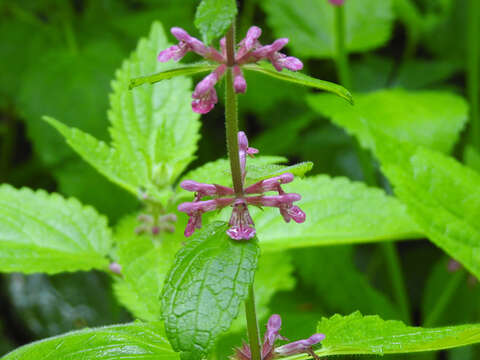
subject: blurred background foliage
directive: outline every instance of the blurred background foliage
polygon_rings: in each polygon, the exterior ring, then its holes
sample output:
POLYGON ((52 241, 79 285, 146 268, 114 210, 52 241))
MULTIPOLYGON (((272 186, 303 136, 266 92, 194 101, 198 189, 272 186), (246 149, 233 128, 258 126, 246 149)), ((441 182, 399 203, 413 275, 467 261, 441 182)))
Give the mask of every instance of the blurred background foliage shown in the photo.
MULTIPOLYGON (((42 188, 78 198, 84 203, 93 205, 114 224, 123 216, 140 208, 135 198, 105 179, 70 149, 52 127, 41 121, 41 115, 50 115, 104 140, 109 139, 107 113, 111 80, 122 61, 134 48, 138 38, 147 34, 153 20, 160 20, 167 29, 175 25, 196 34, 193 21, 197 0, 2 0, 0 8, 0 179, 17 187, 42 188)), ((347 47, 351 53, 351 91, 362 92, 393 88, 410 90, 443 89, 465 96, 467 0, 362 0, 347 16, 351 27, 347 47)), ((272 298, 270 309, 284 316, 284 334, 297 338, 309 335, 317 319, 333 312, 348 313, 358 309, 367 315, 377 313, 386 318, 400 318, 399 310, 393 301, 384 258, 376 245, 362 245, 290 251, 293 280, 272 298)), ((315 165, 312 172, 363 180, 352 139, 306 101, 308 90, 255 74, 247 74, 248 92, 240 96, 241 126, 264 155, 283 155, 294 161, 311 160, 315 165)), ((30 341, 83 327, 123 322, 131 317, 113 298, 109 277, 98 273, 78 273, 53 276, 12 274, 1 276, 0 354, 30 341)), ((290 38, 289 52, 305 61, 305 72, 322 79, 339 82, 332 57, 333 21, 325 10, 328 0, 240 0, 239 37, 253 24, 263 27, 262 43, 282 35, 290 38)), ((445 255, 427 241, 400 243, 399 248, 414 317, 411 324, 421 324, 453 275, 458 278, 458 287, 445 312, 435 319, 435 326, 480 321, 480 290, 477 282, 460 268, 454 272, 445 255)), ((223 108, 219 106, 203 118, 198 157, 191 168, 224 156, 223 108)), ((410 358, 460 360, 479 359, 473 348, 464 348, 439 355, 431 354, 410 358)), ((218 354, 228 354, 233 341, 238 346, 238 336, 221 340, 218 354)), ((467 137, 465 131, 453 151, 461 160, 467 137)))

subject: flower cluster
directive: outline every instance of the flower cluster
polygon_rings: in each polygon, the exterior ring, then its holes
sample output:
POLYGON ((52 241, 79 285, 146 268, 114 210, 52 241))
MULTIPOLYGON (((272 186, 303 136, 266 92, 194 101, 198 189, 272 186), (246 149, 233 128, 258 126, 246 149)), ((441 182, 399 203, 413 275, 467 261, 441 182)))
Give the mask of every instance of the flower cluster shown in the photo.
MULTIPOLYGON (((306 352, 316 359, 317 357, 311 347, 325 339, 325 335, 317 333, 306 339, 300 340, 275 348, 275 342, 277 339, 288 340, 279 333, 281 326, 281 319, 280 315, 274 314, 269 319, 267 323, 267 329, 264 338, 261 350, 261 360, 268 360, 272 359, 276 356, 287 356, 306 352)), ((237 348, 233 359, 238 360, 251 360, 251 349, 246 343, 241 348, 237 348)))
MULTIPOLYGON (((236 196, 233 189, 222 185, 201 183, 191 180, 185 180, 179 185, 184 189, 195 193, 194 202, 186 202, 179 205, 178 210, 185 213, 190 217, 185 230, 185 236, 190 237, 197 228, 201 228, 203 213, 230 206, 234 207, 229 222, 230 227, 226 233, 234 240, 248 240, 255 235, 254 224, 248 210, 248 204, 260 207, 277 207, 286 222, 293 220, 298 223, 304 222, 306 215, 298 206, 292 205, 302 197, 295 193, 285 193, 280 185, 292 182, 295 176, 289 172, 280 175, 260 181, 245 188, 241 196, 236 196), (274 191, 278 195, 264 195, 264 193, 274 191), (205 197, 212 197, 207 200, 201 200, 205 197)), ((243 182, 245 181, 246 171, 246 157, 258 153, 257 149, 248 146, 248 140, 244 132, 239 132, 238 137, 240 164, 243 182)))
MULTIPOLYGON (((192 109, 196 112, 202 114, 208 113, 214 107, 218 100, 215 88, 216 83, 221 79, 227 68, 226 40, 224 36, 220 41, 220 52, 214 48, 206 46, 203 42, 191 36, 184 30, 177 27, 172 27, 171 32, 175 38, 179 41, 178 45, 172 46, 160 52, 158 56, 158 61, 162 62, 166 62, 170 60, 178 61, 184 57, 187 52, 192 51, 210 61, 220 64, 215 70, 198 83, 193 93, 192 109)), ((233 67, 234 87, 236 93, 245 93, 247 85, 240 66, 250 63, 255 63, 263 59, 270 61, 278 72, 285 68, 292 71, 297 71, 303 68, 302 62, 295 57, 287 56, 279 51, 288 43, 288 38, 282 38, 275 40, 271 45, 262 45, 258 40, 262 32, 259 27, 253 26, 248 31, 245 38, 238 44, 235 54, 233 67)))

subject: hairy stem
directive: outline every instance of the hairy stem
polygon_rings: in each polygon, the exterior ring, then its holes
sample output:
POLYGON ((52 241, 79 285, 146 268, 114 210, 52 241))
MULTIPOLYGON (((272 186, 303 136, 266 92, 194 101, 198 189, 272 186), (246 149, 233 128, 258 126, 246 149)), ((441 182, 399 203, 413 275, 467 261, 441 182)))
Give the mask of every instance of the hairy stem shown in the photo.
POLYGON ((254 294, 253 285, 251 285, 249 289, 249 296, 245 304, 247 326, 249 341, 251 352, 251 360, 261 360, 260 336, 259 332, 257 319, 255 307, 255 298, 254 294))
POLYGON ((480 107, 479 109, 480 95, 479 85, 480 79, 479 71, 480 63, 479 57, 480 51, 479 39, 480 31, 480 4, 478 0, 469 0, 469 20, 468 43, 468 72, 467 76, 468 88, 468 92, 471 108, 471 121, 472 143, 477 150, 480 150, 480 107))
POLYGON ((243 189, 239 155, 238 148, 238 121, 237 96, 235 93, 233 83, 233 73, 234 55, 235 29, 233 23, 226 35, 227 61, 228 68, 226 72, 226 88, 225 111, 225 117, 226 137, 227 147, 231 170, 233 186, 236 194, 238 197, 243 195, 243 189))
MULTIPOLYGON (((395 298, 397 303, 400 307, 404 320, 409 322, 411 318, 409 303, 402 271, 397 251, 393 243, 383 243, 380 245, 383 253, 387 260, 387 264, 395 298)), ((346 33, 345 14, 345 6, 336 6, 334 10, 335 12, 335 24, 336 62, 338 74, 341 83, 345 88, 351 89, 351 79, 349 66, 348 55, 345 44, 346 33)), ((362 149, 358 141, 354 140, 357 156, 362 169, 363 177, 366 184, 370 186, 378 186, 375 169, 370 155, 366 150, 362 149)))
POLYGON ((461 284, 464 280, 466 276, 466 272, 462 269, 457 271, 453 274, 445 285, 442 293, 436 302, 432 310, 429 314, 424 321, 422 325, 425 327, 430 327, 435 326, 437 322, 440 317, 448 307, 450 301, 461 284))

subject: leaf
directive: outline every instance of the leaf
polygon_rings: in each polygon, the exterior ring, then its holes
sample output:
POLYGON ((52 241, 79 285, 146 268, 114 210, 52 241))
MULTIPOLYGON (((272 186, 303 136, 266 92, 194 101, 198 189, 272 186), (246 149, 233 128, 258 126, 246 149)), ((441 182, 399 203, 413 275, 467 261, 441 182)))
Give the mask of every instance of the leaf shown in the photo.
POLYGON ((130 79, 136 76, 168 69, 170 65, 159 63, 156 59, 157 52, 168 45, 160 23, 154 23, 149 38, 140 40, 137 49, 116 73, 116 80, 112 83, 113 91, 110 97, 111 108, 108 115, 111 123, 110 134, 113 142, 110 146, 77 129, 68 129, 52 119, 46 119, 66 136, 69 143, 84 159, 109 179, 137 196, 141 191, 161 202, 171 195, 163 193, 169 191, 168 187, 179 175, 192 160, 197 147, 199 124, 197 115, 190 110, 190 95, 191 81, 182 77, 164 81, 154 86, 146 84, 133 90, 128 90, 130 79))
POLYGON ((86 360, 110 360, 124 358, 135 360, 179 359, 178 354, 173 351, 164 336, 161 326, 154 323, 147 323, 136 322, 128 324, 108 326, 72 332, 63 335, 32 343, 24 346, 4 356, 1 360, 75 360, 79 359, 86 360))
POLYGON ((236 2, 235 0, 202 0, 197 9, 194 22, 196 26, 203 35, 204 40, 208 44, 210 44, 214 38, 218 38, 224 34, 233 21, 238 12, 236 2))
POLYGON ((357 310, 367 313, 378 313, 381 317, 399 319, 401 318, 398 310, 387 296, 372 286, 366 275, 359 270, 355 263, 353 246, 337 246, 331 247, 300 249, 293 253, 297 270, 301 277, 301 282, 312 288, 319 299, 327 306, 330 313, 338 312, 347 313, 357 310))
MULTIPOLYGON (((334 7, 325 0, 299 0, 294 2, 287 0, 268 0, 261 3, 267 15, 267 21, 277 37, 288 37, 293 50, 298 56, 325 58, 335 56, 335 44, 334 7)), ((349 52, 362 52, 374 49, 386 43, 390 37, 394 19, 391 0, 349 0, 344 4, 345 10, 346 34, 346 47, 349 52)))
POLYGON ((464 161, 466 165, 480 173, 480 152, 470 145, 466 145, 463 156, 464 157, 464 161))
MULTIPOLYGON (((379 355, 401 353, 407 353, 427 351, 434 351, 463 346, 480 342, 480 324, 454 326, 435 328, 410 327, 399 321, 386 321, 377 316, 363 316, 359 311, 347 316, 335 315, 330 318, 322 318, 317 327, 317 332, 325 334, 326 338, 322 343, 322 348, 314 352, 320 356, 344 355, 353 354, 368 354, 379 355)), ((288 358, 290 359, 306 359, 310 356, 306 354, 288 358)))
POLYGON ((161 298, 166 331, 173 348, 177 351, 183 352, 182 358, 189 359, 200 359, 212 348, 219 335, 229 329, 232 321, 237 315, 239 307, 247 297, 249 288, 252 284, 259 254, 259 249, 255 239, 247 241, 237 241, 230 239, 226 233, 227 224, 222 222, 214 222, 205 227, 202 231, 192 237, 178 253, 173 266, 166 280, 161 298))
POLYGON ((346 100, 353 105, 353 98, 349 91, 340 85, 330 82, 314 78, 299 72, 285 71, 278 72, 271 64, 264 63, 260 64, 248 64, 243 66, 243 69, 258 72, 271 77, 309 87, 330 92, 346 100))
POLYGON ((290 166, 285 167, 285 166, 273 164, 268 164, 261 166, 249 165, 246 175, 246 183, 254 183, 259 181, 286 173, 291 173, 296 176, 300 177, 304 176, 307 172, 311 170, 313 166, 313 162, 303 162, 290 166))
POLYGON ((345 178, 331 178, 327 176, 316 176, 303 179, 297 179, 293 182, 284 186, 285 192, 294 192, 302 195, 302 200, 296 203, 306 214, 306 222, 301 224, 286 223, 276 209, 251 209, 251 214, 254 221, 262 250, 266 251, 278 251, 292 248, 341 244, 372 242, 419 238, 420 230, 409 217, 404 206, 394 198, 386 195, 382 190, 375 188, 369 188, 362 183, 352 182, 345 178))
POLYGON ((170 79, 179 76, 190 76, 201 73, 211 71, 216 68, 214 65, 204 64, 189 64, 187 65, 182 65, 176 68, 160 72, 153 75, 139 77, 130 80, 129 89, 132 89, 139 86, 147 83, 154 84, 163 80, 170 79))
POLYGON ((118 262, 122 268, 122 277, 116 280, 114 286, 115 293, 121 303, 137 318, 147 321, 154 321, 160 319, 161 315, 160 297, 164 281, 170 268, 173 264, 175 254, 185 239, 183 235, 183 224, 176 224, 176 234, 162 234, 154 238, 147 233, 140 235, 135 234, 135 228, 141 224, 132 215, 121 220, 115 229, 114 238, 117 248, 118 262))
POLYGON ((407 207, 408 211, 427 237, 448 254, 461 263, 471 272, 480 278, 480 227, 478 220, 480 213, 480 174, 473 170, 461 164, 452 158, 423 147, 417 147, 404 143, 399 142, 375 130, 376 150, 382 164, 382 170, 394 186, 395 193, 407 207))
POLYGON ((468 117, 468 105, 462 97, 447 92, 433 91, 409 92, 399 89, 393 90, 383 90, 367 94, 356 95, 356 107, 350 107, 331 96, 321 95, 312 95, 308 97, 308 103, 318 113, 328 117, 337 125, 344 128, 351 134, 356 136, 363 147, 374 150, 374 141, 368 127, 376 126, 381 127, 382 131, 399 140, 430 147, 446 153, 450 152, 466 122, 468 117), (441 108, 437 104, 442 104, 441 108))
POLYGON ((42 272, 52 274, 64 271, 74 271, 96 269, 105 269, 109 263, 106 257, 110 250, 111 244, 111 234, 107 224, 107 220, 90 207, 84 207, 74 198, 66 199, 57 194, 47 194, 44 190, 35 191, 25 188, 19 190, 4 184, 0 188, 0 272, 21 272, 25 273, 42 272))

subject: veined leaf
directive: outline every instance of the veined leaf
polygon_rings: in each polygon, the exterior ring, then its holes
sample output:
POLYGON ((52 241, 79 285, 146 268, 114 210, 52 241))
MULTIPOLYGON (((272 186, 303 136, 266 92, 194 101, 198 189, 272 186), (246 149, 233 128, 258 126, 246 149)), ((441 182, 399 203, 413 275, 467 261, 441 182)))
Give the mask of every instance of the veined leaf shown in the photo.
POLYGON ((164 336, 163 330, 160 324, 135 322, 128 324, 102 327, 72 332, 59 336, 32 343, 19 348, 4 356, 1 360, 79 360, 100 360, 127 359, 138 360, 179 359, 179 355, 173 351, 164 336))
POLYGON ((322 94, 309 96, 308 101, 311 107, 320 114, 329 117, 337 125, 342 127, 357 137, 363 147, 374 150, 374 141, 368 127, 379 127, 388 135, 400 140, 433 148, 446 153, 450 152, 467 120, 468 116, 468 105, 462 97, 451 93, 436 91, 409 92, 399 89, 393 90, 383 90, 367 94, 355 95, 356 105, 352 107, 348 106, 334 97, 322 94), (442 103, 442 107, 437 106, 442 103))
POLYGON ((299 72, 285 71, 278 72, 272 65, 265 63, 260 64, 248 64, 242 67, 246 70, 254 71, 282 80, 313 88, 330 92, 346 100, 351 104, 353 104, 353 98, 349 91, 340 85, 330 82, 314 78, 299 72))
POLYGON ((175 252, 181 247, 181 243, 185 241, 182 224, 176 224, 176 234, 162 234, 153 239, 147 234, 137 235, 134 230, 140 224, 134 216, 125 217, 117 226, 114 237, 117 248, 118 262, 122 268, 122 277, 116 280, 114 284, 115 293, 121 303, 136 317, 146 321, 154 321, 161 318, 161 308, 159 300, 165 278, 174 261, 175 252))
POLYGON ((237 13, 237 6, 235 0, 202 0, 197 9, 194 23, 203 35, 204 40, 208 45, 215 38, 222 36, 233 21, 237 13))
POLYGON ((26 188, 18 190, 8 185, 1 185, 0 193, 0 272, 21 272, 25 273, 42 272, 52 274, 64 271, 74 271, 96 269, 105 269, 109 263, 106 257, 110 250, 111 244, 111 234, 107 224, 107 219, 99 214, 91 207, 84 207, 74 198, 66 199, 57 194, 49 194, 41 190, 35 192, 26 188))
POLYGON ((208 64, 194 64, 182 65, 173 69, 168 70, 157 73, 153 75, 143 76, 130 80, 129 89, 132 89, 145 83, 154 84, 160 81, 170 79, 179 76, 190 76, 201 73, 211 71, 215 69, 215 65, 208 64))
POLYGON ((149 38, 140 40, 137 49, 116 73, 116 78, 112 84, 113 92, 110 97, 111 108, 108 115, 111 123, 110 132, 112 139, 111 147, 76 129, 69 129, 50 119, 47 120, 56 127, 79 154, 100 172, 111 180, 136 195, 142 192, 160 201, 167 197, 163 191, 168 192, 168 188, 190 162, 196 149, 199 128, 198 115, 192 112, 190 105, 190 96, 191 80, 181 77, 163 81, 159 84, 153 85, 145 84, 132 90, 128 89, 130 81, 133 77, 168 69, 172 65, 159 63, 156 59, 158 51, 169 46, 160 23, 154 23, 149 38))
MULTIPOLYGON (((480 342, 480 324, 454 326, 435 328, 410 327, 399 321, 386 321, 377 316, 363 316, 359 311, 347 316, 335 315, 330 318, 324 318, 318 323, 317 332, 325 334, 326 338, 322 343, 322 348, 314 352, 319 356, 372 354, 379 355, 428 351, 434 351, 463 346, 480 342)), ((286 358, 290 360, 297 360, 311 358, 307 353, 286 358)))
POLYGON ((368 187, 361 183, 352 182, 345 178, 331 178, 327 176, 316 176, 303 179, 296 179, 292 183, 284 185, 285 191, 299 193, 303 199, 296 204, 306 213, 306 220, 303 224, 292 223, 286 223, 276 209, 266 208, 262 210, 252 208, 251 212, 256 228, 262 250, 271 251, 302 247, 355 243, 374 242, 418 238, 421 233, 419 228, 410 218, 406 212, 405 206, 393 197, 387 196, 383 190, 368 187))
POLYGON ((393 185, 396 195, 406 204, 408 211, 428 238, 452 257, 463 264, 468 270, 480 278, 480 226, 478 222, 480 215, 480 174, 473 170, 461 164, 452 158, 423 147, 417 147, 399 141, 375 131, 376 151, 382 164, 382 169, 393 185))
POLYGON ((212 348, 219 334, 229 329, 232 321, 237 315, 240 304, 246 299, 249 287, 252 283, 259 253, 259 249, 255 238, 248 241, 237 241, 230 239, 226 233, 227 225, 222 222, 215 222, 210 224, 193 236, 178 253, 173 266, 165 282, 161 299, 166 331, 171 344, 174 349, 182 352, 182 358, 189 359, 200 359, 212 348))
POLYGON ((313 162, 302 162, 297 164, 289 166, 285 166, 274 164, 266 164, 262 166, 258 166, 252 165, 249 166, 246 175, 246 179, 247 183, 254 183, 259 181, 286 173, 291 173, 296 176, 300 177, 304 176, 307 172, 311 170, 313 166, 313 162))
MULTIPOLYGON (((298 0, 294 2, 287 0, 268 0, 260 2, 267 14, 267 22, 273 29, 277 37, 289 37, 290 45, 296 54, 303 57, 334 57, 336 52, 335 43, 335 8, 328 1, 318 0, 298 0)), ((391 0, 347 0, 343 6, 345 10, 346 40, 346 49, 350 52, 362 52, 376 48, 386 43, 390 37, 394 18, 391 0)))

